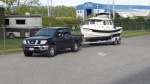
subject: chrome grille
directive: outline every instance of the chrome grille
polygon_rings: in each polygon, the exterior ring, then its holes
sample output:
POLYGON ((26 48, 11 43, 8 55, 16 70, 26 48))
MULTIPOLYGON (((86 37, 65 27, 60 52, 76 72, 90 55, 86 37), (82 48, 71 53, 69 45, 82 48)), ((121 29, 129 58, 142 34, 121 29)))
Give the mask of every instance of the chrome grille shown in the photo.
POLYGON ((27 44, 34 45, 36 45, 40 42, 37 40, 29 40, 28 39, 27 44))

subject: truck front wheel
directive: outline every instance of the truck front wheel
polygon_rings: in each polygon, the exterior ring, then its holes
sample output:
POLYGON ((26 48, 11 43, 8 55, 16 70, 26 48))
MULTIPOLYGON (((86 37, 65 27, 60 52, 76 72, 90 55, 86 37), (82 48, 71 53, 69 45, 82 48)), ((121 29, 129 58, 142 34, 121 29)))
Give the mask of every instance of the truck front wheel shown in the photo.
POLYGON ((71 49, 73 52, 77 52, 79 50, 79 46, 78 42, 74 42, 71 49))
POLYGON ((47 56, 50 57, 54 57, 56 50, 54 45, 50 45, 48 51, 47 52, 47 56))

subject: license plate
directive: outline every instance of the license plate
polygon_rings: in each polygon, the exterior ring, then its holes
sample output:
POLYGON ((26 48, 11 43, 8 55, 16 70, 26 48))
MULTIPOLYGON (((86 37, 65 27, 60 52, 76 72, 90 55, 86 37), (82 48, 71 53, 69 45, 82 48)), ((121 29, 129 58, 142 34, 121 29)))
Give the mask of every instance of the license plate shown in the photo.
POLYGON ((30 51, 34 51, 34 48, 29 48, 30 51))

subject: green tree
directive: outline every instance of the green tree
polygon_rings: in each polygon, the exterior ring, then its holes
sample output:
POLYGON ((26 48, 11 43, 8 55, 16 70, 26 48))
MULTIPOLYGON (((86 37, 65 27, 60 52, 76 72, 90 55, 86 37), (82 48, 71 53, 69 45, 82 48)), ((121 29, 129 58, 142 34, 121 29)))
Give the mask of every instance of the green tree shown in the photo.
POLYGON ((40 5, 39 0, 30 0, 30 2, 27 2, 27 0, 24 1, 23 4, 20 4, 20 1, 22 0, 3 0, 1 1, 7 4, 7 7, 5 11, 6 14, 11 14, 16 13, 23 14, 27 12, 32 12, 33 8, 32 10, 33 6, 30 5, 39 6, 40 5), (14 4, 15 4, 15 5, 14 6, 14 4))

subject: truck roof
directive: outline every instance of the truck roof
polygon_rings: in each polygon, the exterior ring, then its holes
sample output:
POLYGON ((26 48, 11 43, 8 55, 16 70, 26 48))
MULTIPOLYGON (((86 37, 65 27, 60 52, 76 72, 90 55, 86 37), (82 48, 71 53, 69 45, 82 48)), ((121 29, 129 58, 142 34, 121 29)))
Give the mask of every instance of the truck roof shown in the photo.
POLYGON ((57 29, 64 28, 68 28, 66 27, 44 27, 47 28, 52 28, 57 29))

